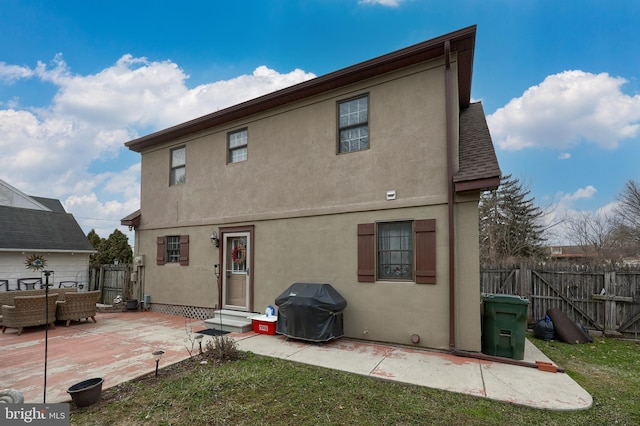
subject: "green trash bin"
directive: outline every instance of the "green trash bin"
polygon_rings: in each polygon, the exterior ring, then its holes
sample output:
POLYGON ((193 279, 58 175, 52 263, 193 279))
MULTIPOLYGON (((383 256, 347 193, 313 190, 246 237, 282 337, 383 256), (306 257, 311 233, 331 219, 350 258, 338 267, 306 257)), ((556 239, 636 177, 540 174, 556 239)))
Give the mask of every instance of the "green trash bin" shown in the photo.
POLYGON ((524 350, 527 321, 528 299, 519 296, 500 294, 483 294, 482 337, 482 352, 488 355, 499 356, 519 360, 524 359, 524 350))

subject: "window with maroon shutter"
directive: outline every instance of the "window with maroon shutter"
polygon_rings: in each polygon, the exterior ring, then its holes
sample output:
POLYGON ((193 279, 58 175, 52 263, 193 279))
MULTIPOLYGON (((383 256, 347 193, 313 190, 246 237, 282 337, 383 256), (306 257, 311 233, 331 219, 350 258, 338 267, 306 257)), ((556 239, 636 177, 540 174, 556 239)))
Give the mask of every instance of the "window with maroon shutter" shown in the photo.
MULTIPOLYGON (((358 282, 376 282, 376 268, 394 265, 400 272, 399 279, 405 279, 410 276, 404 272, 403 268, 410 265, 410 261, 402 260, 408 255, 412 257, 401 244, 396 248, 398 242, 406 239, 397 237, 404 234, 392 230, 388 235, 396 241, 391 242, 396 246, 389 245, 389 249, 382 248, 381 252, 391 259, 400 256, 401 262, 389 261, 378 258, 382 255, 376 252, 376 223, 358 224, 358 282)), ((436 284, 436 224, 435 219, 425 219, 413 221, 413 241, 410 248, 415 255, 414 269, 413 273, 415 282, 419 284, 436 284)), ((378 272, 379 279, 395 279, 386 271, 378 272)), ((394 224, 394 222, 377 224, 381 225, 394 224)), ((401 225, 402 221, 397 223, 401 225)))
POLYGON ((436 284, 436 242, 435 233, 436 235, 435 219, 427 219, 425 220, 416 220, 414 225, 416 258, 416 275, 415 277, 416 283, 425 284, 436 284))
POLYGON ((185 266, 189 265, 189 235, 181 235, 179 236, 169 236, 157 237, 157 265, 163 265, 167 263, 178 263, 181 265, 185 266))
POLYGON ((164 236, 162 237, 157 237, 157 265, 164 265, 165 263, 165 238, 164 236))
POLYGON ((370 223, 366 224, 358 224, 358 282, 375 282, 375 223, 370 223))

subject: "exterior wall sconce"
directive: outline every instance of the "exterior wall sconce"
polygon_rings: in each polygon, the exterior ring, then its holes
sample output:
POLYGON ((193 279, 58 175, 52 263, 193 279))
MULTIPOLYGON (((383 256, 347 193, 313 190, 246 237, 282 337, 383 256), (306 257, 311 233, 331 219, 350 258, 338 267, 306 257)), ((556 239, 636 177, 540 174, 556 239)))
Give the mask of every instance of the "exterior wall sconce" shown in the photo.
POLYGON ((156 364, 155 371, 155 377, 159 376, 158 375, 158 368, 159 362, 161 358, 164 353, 164 351, 160 350, 156 351, 155 351, 151 354, 154 356, 156 364))
POLYGON ((218 236, 216 232, 217 231, 213 231, 210 237, 210 239, 213 245, 215 245, 215 247, 219 247, 219 241, 218 236))

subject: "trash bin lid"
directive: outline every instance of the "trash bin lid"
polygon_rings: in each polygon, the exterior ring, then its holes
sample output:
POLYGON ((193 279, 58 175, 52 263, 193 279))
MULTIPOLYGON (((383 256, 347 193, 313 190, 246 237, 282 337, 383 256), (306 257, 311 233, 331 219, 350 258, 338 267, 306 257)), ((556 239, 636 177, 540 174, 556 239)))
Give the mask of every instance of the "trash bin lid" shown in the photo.
POLYGON ((485 294, 481 295, 484 303, 493 303, 516 304, 520 304, 524 305, 529 304, 529 299, 517 295, 501 294, 485 294))

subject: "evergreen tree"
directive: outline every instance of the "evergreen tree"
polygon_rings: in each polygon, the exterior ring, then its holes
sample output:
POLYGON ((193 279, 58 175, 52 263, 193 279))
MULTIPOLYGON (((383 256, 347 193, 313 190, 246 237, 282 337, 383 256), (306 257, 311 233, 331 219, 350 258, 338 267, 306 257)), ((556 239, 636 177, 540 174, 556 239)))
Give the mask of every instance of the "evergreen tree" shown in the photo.
POLYGON ((132 249, 128 242, 127 236, 117 229, 107 238, 109 239, 100 238, 93 229, 87 236, 94 247, 98 252, 91 256, 91 265, 93 266, 103 264, 112 264, 117 259, 119 263, 131 263, 133 259, 133 254, 132 249))
MULTIPOLYGON (((93 228, 87 235, 88 240, 92 245, 95 250, 98 250, 104 239, 99 236, 93 228)), ((99 252, 90 255, 90 265, 95 266, 100 264, 97 259, 99 252)))
POLYGON ((509 175, 502 177, 500 186, 497 190, 483 193, 480 200, 480 251, 481 261, 493 263, 522 259, 539 258, 544 255, 543 246, 545 239, 543 235, 544 227, 541 220, 544 214, 542 210, 534 204, 534 198, 530 197, 530 191, 523 187, 519 180, 509 175))

